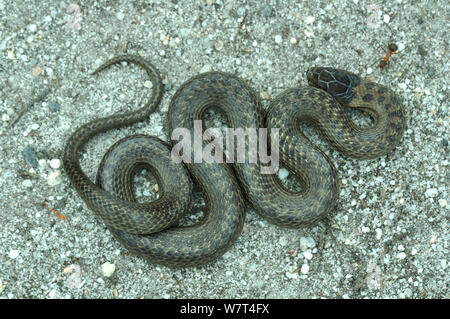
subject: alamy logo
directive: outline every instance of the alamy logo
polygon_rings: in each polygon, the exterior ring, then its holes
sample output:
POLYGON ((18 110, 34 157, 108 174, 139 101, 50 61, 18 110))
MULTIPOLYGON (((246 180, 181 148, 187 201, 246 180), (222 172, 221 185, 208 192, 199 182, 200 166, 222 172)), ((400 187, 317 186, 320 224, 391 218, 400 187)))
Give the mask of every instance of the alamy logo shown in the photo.
POLYGON ((192 138, 190 129, 184 128, 175 128, 172 132, 171 137, 172 141, 178 141, 172 149, 171 154, 172 160, 177 163, 183 162, 186 163, 224 163, 224 158, 227 163, 260 163, 260 170, 262 174, 274 174, 278 171, 279 165, 279 128, 271 128, 270 133, 270 148, 268 144, 268 128, 226 128, 225 138, 226 148, 224 152, 224 137, 222 131, 218 128, 208 128, 202 134, 203 128, 201 120, 194 120, 194 135, 192 138))

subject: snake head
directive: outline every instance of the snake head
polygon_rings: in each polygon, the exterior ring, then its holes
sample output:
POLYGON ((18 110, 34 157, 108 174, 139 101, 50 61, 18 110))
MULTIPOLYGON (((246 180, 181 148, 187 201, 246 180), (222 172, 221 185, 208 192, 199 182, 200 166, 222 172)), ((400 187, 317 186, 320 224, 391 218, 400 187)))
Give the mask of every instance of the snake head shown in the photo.
POLYGON ((307 71, 307 80, 310 85, 326 91, 343 104, 349 104, 355 97, 355 89, 360 83, 360 78, 356 75, 347 71, 326 67, 313 67, 307 71))

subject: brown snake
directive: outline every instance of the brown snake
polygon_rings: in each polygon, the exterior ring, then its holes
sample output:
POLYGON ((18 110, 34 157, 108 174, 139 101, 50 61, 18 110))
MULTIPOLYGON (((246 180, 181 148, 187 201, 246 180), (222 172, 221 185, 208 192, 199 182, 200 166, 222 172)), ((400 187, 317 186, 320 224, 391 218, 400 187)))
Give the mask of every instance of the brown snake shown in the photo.
MULTIPOLYGON (((114 144, 105 155, 98 170, 97 183, 93 183, 80 168, 79 152, 92 136, 101 132, 146 120, 159 104, 162 96, 162 83, 157 69, 140 57, 127 55, 111 59, 97 69, 94 74, 113 64, 126 61, 139 65, 146 70, 153 83, 151 99, 144 106, 136 111, 95 120, 80 127, 70 137, 65 148, 63 160, 65 171, 79 195, 90 209, 103 220, 115 237, 131 251, 158 263, 170 266, 192 266, 211 261, 223 254, 239 236, 245 220, 245 200, 264 218, 278 225, 289 227, 298 227, 313 224, 325 216, 333 207, 338 197, 339 185, 337 173, 329 158, 309 141, 299 128, 300 121, 312 123, 327 141, 345 155, 360 159, 374 158, 386 154, 398 144, 405 128, 405 112, 402 104, 394 92, 384 86, 363 79, 349 72, 330 68, 312 68, 306 74, 310 86, 301 86, 287 90, 273 100, 265 117, 257 94, 241 79, 233 75, 220 72, 209 72, 191 78, 178 89, 171 101, 168 114, 169 135, 176 128, 186 128, 192 132, 194 119, 202 119, 205 112, 213 107, 225 115, 229 128, 280 128, 279 154, 281 163, 297 178, 302 187, 301 192, 293 192, 282 186, 276 174, 260 174, 261 163, 210 164, 206 163, 178 164, 171 160, 170 145, 155 137, 140 135, 130 136, 114 144), (134 195, 133 176, 144 167, 155 175, 160 187, 160 198, 150 203, 137 203, 134 195), (201 188, 206 204, 204 219, 192 226, 173 227, 189 208, 193 186, 189 174, 201 188), (344 107, 354 107, 366 112, 375 120, 371 128, 360 128, 351 121, 344 107)), ((249 143, 247 138, 244 146, 249 150, 249 143)))

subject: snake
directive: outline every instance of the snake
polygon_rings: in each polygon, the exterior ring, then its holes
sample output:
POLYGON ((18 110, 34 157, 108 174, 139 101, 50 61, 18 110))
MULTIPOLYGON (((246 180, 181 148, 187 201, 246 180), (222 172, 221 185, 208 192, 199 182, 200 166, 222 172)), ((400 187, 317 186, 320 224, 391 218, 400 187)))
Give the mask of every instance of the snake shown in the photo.
MULTIPOLYGON (((217 71, 198 74, 182 84, 171 99, 167 116, 169 135, 178 127, 195 134, 195 121, 204 119, 205 113, 212 109, 224 115, 228 128, 266 128, 269 133, 278 128, 278 149, 270 149, 279 156, 279 162, 300 182, 301 190, 293 191, 284 186, 277 175, 263 173, 261 169, 264 164, 258 156, 256 161, 245 160, 232 163, 174 161, 172 155, 174 141, 166 142, 154 136, 140 134, 129 136, 114 143, 105 154, 98 169, 96 181, 91 181, 80 166, 80 151, 94 135, 116 128, 123 127, 147 120, 160 104, 164 90, 160 73, 154 65, 137 55, 121 55, 106 61, 92 73, 96 74, 114 64, 128 62, 144 69, 152 82, 151 96, 145 105, 134 111, 112 115, 90 121, 74 131, 67 141, 63 156, 64 170, 77 193, 91 211, 102 220, 114 237, 132 253, 143 257, 153 263, 173 267, 197 266, 217 260, 236 242, 243 229, 247 207, 251 206, 264 219, 279 226, 297 228, 312 225, 328 215, 338 200, 341 185, 336 169, 327 155, 310 141, 300 128, 302 123, 311 124, 327 142, 345 156, 358 159, 372 159, 385 155, 394 149, 401 140, 406 124, 405 109, 398 96, 389 88, 344 70, 326 67, 312 67, 305 73, 308 84, 287 89, 272 100, 265 112, 258 95, 245 80, 236 75, 217 71), (160 188, 159 199, 143 203, 136 201, 133 177, 144 168, 154 175, 160 188), (204 216, 193 225, 185 226, 179 225, 180 218, 192 209, 193 191, 197 184, 204 198, 204 216), (362 127, 354 123, 349 112, 353 107, 367 113, 373 120, 373 126, 362 127)), ((244 143, 246 152, 255 147, 247 137, 244 143)), ((196 151, 192 145, 187 151, 196 151)))

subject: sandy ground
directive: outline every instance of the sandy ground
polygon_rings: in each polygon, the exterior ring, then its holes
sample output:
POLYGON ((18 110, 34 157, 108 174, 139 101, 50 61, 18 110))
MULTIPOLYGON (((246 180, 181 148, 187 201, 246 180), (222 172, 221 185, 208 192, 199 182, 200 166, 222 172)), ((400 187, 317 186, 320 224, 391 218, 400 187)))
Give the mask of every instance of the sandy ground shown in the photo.
POLYGON ((0 0, 0 155, 0 298, 400 298, 449 298, 449 264, 448 88, 447 1, 433 0, 411 3, 405 0, 385 1, 229 1, 223 0, 181 1, 177 0, 137 2, 99 1, 22 1, 0 0), (172 95, 183 82, 200 72, 218 70, 235 73, 247 80, 264 99, 264 106, 285 89, 305 83, 305 71, 312 66, 333 66, 349 70, 391 87, 401 98, 407 110, 407 129, 399 146, 387 156, 369 161, 358 161, 344 157, 325 143, 313 132, 309 136, 334 162, 342 182, 342 190, 336 207, 327 219, 313 227, 295 230, 283 229, 268 223, 249 209, 242 235, 227 253, 214 263, 198 268, 175 270, 151 264, 128 253, 87 208, 71 186, 60 162, 65 143, 74 130, 91 119, 134 108, 148 97, 145 72, 134 66, 113 67, 94 77, 88 75, 102 62, 125 51, 144 56, 159 68, 164 78, 165 94, 157 113, 151 116, 149 122, 101 134, 90 141, 83 155, 82 165, 91 178, 95 177, 97 167, 106 149, 120 138, 135 133, 156 135, 167 140, 166 113, 172 95), (392 41, 400 47, 384 70, 377 66, 392 41))

